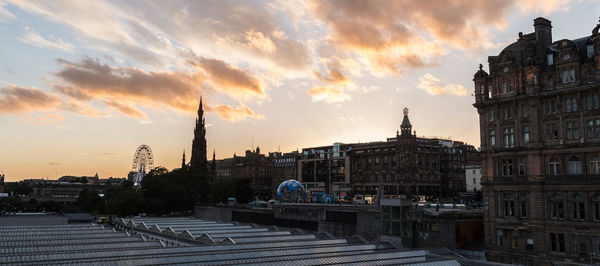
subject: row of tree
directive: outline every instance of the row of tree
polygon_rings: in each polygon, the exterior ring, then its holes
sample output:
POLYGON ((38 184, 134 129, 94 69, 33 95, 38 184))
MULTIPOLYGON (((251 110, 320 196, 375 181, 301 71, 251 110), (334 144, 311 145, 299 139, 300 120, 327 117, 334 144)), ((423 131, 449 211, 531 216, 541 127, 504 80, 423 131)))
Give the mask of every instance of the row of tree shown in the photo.
POLYGON ((196 203, 204 203, 215 204, 226 202, 228 197, 236 197, 239 203, 252 201, 254 193, 250 185, 250 179, 232 179, 224 177, 217 178, 210 183, 207 175, 192 169, 176 169, 169 171, 163 167, 157 167, 149 172, 143 179, 141 189, 135 189, 130 181, 123 182, 121 185, 109 188, 105 192, 104 196, 100 197, 97 192, 89 189, 82 190, 77 201, 77 205, 82 211, 100 214, 112 214, 122 216, 143 213, 155 215, 170 214, 191 214, 196 203))

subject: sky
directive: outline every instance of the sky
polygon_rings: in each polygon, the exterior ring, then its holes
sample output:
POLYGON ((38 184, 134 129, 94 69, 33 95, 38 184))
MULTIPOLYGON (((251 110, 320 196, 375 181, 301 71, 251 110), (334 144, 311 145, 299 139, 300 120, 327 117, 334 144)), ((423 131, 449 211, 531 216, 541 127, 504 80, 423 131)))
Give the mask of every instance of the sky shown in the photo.
POLYGON ((547 1, 467 0, 396 1, 360 0, 218 1, 42 1, 0 0, 0 173, 5 173, 7 181, 35 178, 55 179, 64 175, 91 175, 98 173, 101 178, 126 176, 131 169, 134 152, 140 144, 150 145, 154 155, 154 165, 172 169, 181 166, 181 154, 185 150, 189 158, 198 103, 201 95, 204 103, 209 155, 214 150, 217 158, 227 158, 259 146, 262 152, 275 151, 289 152, 307 147, 356 142, 381 141, 396 134, 403 117, 403 107, 410 108, 409 117, 418 136, 450 138, 479 146, 478 116, 473 104, 473 76, 481 62, 487 70, 487 56, 498 54, 505 46, 517 40, 518 32, 533 32, 533 18, 542 16, 552 20, 554 40, 578 38, 589 35, 598 22, 600 1, 547 1))

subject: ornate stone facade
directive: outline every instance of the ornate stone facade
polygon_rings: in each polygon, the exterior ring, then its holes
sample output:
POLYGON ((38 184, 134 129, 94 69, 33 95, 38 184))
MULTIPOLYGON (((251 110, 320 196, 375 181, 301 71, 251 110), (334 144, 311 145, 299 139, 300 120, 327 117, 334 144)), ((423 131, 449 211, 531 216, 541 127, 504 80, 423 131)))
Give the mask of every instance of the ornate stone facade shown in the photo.
POLYGON ((474 78, 476 101, 474 105, 479 113, 482 150, 482 179, 485 213, 486 254, 489 260, 526 265, 549 265, 554 262, 598 263, 600 254, 600 112, 599 104, 600 88, 598 81, 599 76, 600 44, 599 25, 592 31, 592 35, 573 40, 552 40, 551 22, 544 18, 536 18, 534 22, 535 32, 527 34, 519 33, 518 40, 508 46, 497 56, 489 56, 489 74, 484 71, 481 65, 474 78))

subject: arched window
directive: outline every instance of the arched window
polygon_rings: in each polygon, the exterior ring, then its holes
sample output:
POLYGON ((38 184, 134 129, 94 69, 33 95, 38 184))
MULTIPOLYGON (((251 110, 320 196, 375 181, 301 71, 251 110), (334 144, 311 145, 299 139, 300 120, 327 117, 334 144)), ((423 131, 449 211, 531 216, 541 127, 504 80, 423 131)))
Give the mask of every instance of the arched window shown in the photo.
POLYGON ((595 156, 591 158, 589 162, 589 173, 595 175, 596 175, 600 174, 600 156, 595 156))
POLYGON ((569 159, 568 164, 568 174, 571 175, 581 175, 582 173, 582 164, 581 160, 577 157, 575 156, 573 156, 569 159))
POLYGON ((551 197, 550 202, 550 209, 551 219, 564 219, 564 203, 563 199, 561 195, 557 193, 556 193, 551 197))
POLYGON ((592 214, 593 220, 598 221, 600 220, 600 194, 596 194, 592 199, 591 203, 592 205, 592 214))
POLYGON ((555 157, 551 159, 548 164, 548 174, 551 175, 557 175, 561 173, 561 167, 560 160, 557 158, 555 157))
POLYGON ((585 220, 585 204, 584 197, 580 194, 574 194, 572 198, 572 219, 577 220, 585 220))

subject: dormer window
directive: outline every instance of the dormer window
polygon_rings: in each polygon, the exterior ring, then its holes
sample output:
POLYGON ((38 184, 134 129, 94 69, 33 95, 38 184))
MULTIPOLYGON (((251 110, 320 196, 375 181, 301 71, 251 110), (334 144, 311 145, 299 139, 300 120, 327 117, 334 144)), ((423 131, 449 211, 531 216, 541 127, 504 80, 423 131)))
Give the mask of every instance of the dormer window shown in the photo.
POLYGON ((548 65, 553 65, 553 54, 547 54, 547 59, 548 65))
POLYGON ((594 53, 594 45, 592 44, 588 44, 587 47, 587 57, 589 58, 593 57, 594 53))
POLYGON ((508 73, 509 71, 509 67, 507 66, 506 65, 503 69, 503 73, 508 73))
POLYGON ((565 53, 563 56, 562 60, 563 58, 563 62, 564 61, 568 60, 570 57, 568 53, 565 53))

